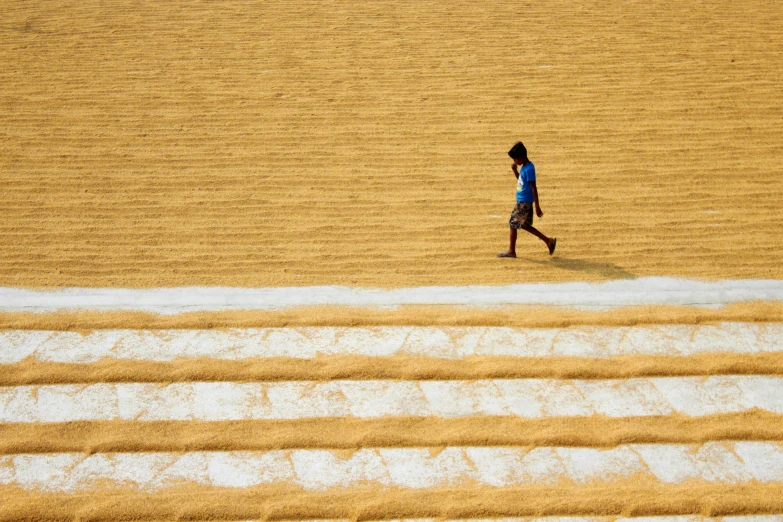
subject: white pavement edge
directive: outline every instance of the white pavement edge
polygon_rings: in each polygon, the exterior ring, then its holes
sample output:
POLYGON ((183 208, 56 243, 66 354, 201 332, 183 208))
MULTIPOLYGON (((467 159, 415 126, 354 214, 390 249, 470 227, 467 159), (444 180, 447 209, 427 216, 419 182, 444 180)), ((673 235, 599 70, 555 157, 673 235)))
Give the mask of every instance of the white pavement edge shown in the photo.
POLYGON ((112 484, 155 490, 186 482, 210 486, 246 488, 266 484, 290 484, 317 491, 355 486, 370 487, 431 488, 470 484, 497 487, 554 483, 563 479, 582 484, 597 480, 611 482, 632 477, 647 477, 661 482, 678 484, 688 480, 716 483, 783 482, 783 446, 773 442, 712 442, 700 445, 674 444, 631 444, 608 449, 553 447, 520 448, 448 447, 436 453, 426 448, 370 448, 357 450, 348 457, 326 450, 277 450, 261 452, 105 453, 87 455, 80 453, 23 454, 0 457, 0 484, 35 490, 74 492, 112 484))
POLYGON ((783 351, 783 323, 734 323, 726 322, 714 325, 663 325, 612 327, 587 326, 564 328, 451 327, 322 327, 230 329, 222 330, 96 330, 86 334, 64 331, 14 330, 0 331, 0 365, 17 363, 29 357, 39 361, 69 363, 91 363, 102 359, 168 361, 180 358, 208 357, 213 359, 236 360, 249 358, 284 357, 308 359, 320 356, 349 355, 376 356, 418 356, 453 359, 475 356, 501 356, 538 357, 561 356, 606 358, 627 355, 659 355, 682 356, 706 353, 730 353, 745 354, 783 351))
POLYGON ((41 291, 6 287, 0 288, 0 311, 11 312, 29 311, 44 312, 79 309, 102 310, 135 310, 169 314, 197 311, 252 310, 267 310, 301 306, 335 305, 389 307, 404 305, 461 305, 470 306, 539 305, 567 306, 586 309, 610 309, 615 307, 635 305, 689 305, 705 307, 719 307, 726 304, 751 301, 783 301, 783 280, 737 280, 703 281, 665 277, 649 277, 598 283, 542 283, 499 286, 439 286, 402 288, 389 290, 338 286, 288 287, 268 288, 190 287, 148 289, 72 288, 49 291, 41 291))

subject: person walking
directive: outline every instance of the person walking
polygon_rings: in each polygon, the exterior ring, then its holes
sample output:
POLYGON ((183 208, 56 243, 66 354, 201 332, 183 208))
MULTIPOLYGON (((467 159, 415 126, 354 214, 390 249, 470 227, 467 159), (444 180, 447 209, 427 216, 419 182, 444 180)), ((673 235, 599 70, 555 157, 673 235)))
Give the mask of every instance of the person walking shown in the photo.
POLYGON ((551 256, 556 248, 557 238, 549 238, 533 226, 533 205, 535 205, 535 212, 538 217, 543 217, 543 213, 540 207, 534 165, 528 158, 526 148, 522 142, 517 142, 508 153, 512 160, 512 171, 517 179, 516 200, 516 205, 512 212, 509 220, 510 234, 510 245, 508 251, 500 253, 496 257, 507 258, 516 258, 516 249, 517 231, 521 229, 527 231, 545 242, 551 256))

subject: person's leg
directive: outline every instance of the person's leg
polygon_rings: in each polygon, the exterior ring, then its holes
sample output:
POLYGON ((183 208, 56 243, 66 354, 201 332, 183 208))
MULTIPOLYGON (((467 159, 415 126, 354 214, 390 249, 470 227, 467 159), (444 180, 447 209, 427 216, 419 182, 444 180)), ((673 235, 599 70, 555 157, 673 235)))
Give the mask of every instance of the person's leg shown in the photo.
POLYGON ((547 247, 551 248, 553 240, 544 235, 544 234, 531 225, 522 225, 521 229, 526 231, 534 235, 546 243, 547 247))
POLYGON ((510 237, 509 250, 498 255, 498 257, 516 257, 515 246, 517 238, 517 229, 510 227, 510 237))
POLYGON ((517 237, 517 233, 518 235, 517 229, 513 228, 510 228, 510 235, 509 252, 511 253, 515 253, 515 248, 517 237))

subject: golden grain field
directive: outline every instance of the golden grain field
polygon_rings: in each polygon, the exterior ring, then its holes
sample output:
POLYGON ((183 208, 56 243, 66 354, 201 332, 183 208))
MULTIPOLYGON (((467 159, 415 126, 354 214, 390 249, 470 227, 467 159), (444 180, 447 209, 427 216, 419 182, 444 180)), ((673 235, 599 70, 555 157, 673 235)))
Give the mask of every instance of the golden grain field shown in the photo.
POLYGON ((569 1, 523 5, 516 2, 189 2, 185 5, 150 2, 3 2, 0 39, 0 285, 143 287, 194 285, 263 286, 333 284, 396 286, 586 280, 661 275, 713 278, 782 278, 783 126, 782 84, 783 14, 777 2, 569 1), (545 233, 559 237, 557 254, 550 259, 543 244, 528 234, 520 238, 518 261, 494 259, 507 245, 507 217, 513 205, 514 181, 506 151, 522 138, 537 169, 544 218, 535 220, 545 233))

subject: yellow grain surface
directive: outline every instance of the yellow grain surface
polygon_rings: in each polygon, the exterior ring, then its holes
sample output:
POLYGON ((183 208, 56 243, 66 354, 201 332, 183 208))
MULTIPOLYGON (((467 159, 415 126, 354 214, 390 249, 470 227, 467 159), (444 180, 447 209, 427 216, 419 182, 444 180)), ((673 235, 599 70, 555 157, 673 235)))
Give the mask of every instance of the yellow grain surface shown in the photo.
POLYGON ((669 0, 562 1, 525 4, 505 0, 436 2, 404 0, 365 2, 236 1, 232 2, 0 2, 0 286, 80 286, 143 287, 191 285, 255 286, 337 284, 389 287, 417 285, 586 280, 661 275, 713 278, 782 278, 783 140, 783 11, 775 0, 680 2, 669 0), (506 151, 518 139, 524 140, 536 165, 544 218, 535 223, 559 239, 557 255, 550 260, 542 243, 528 235, 519 238, 520 260, 497 260, 494 255, 506 247, 514 184, 506 151))
POLYGON ((0 365, 0 386, 9 386, 112 382, 146 382, 169 383, 175 382, 322 381, 342 379, 359 380, 461 380, 494 379, 624 379, 648 377, 731 375, 774 375, 783 377, 783 352, 739 354, 718 353, 683 356, 661 356, 637 355, 600 358, 557 356, 546 357, 474 356, 454 360, 431 357, 407 356, 376 357, 352 355, 322 355, 312 359, 286 357, 252 358, 233 360, 202 358, 167 361, 101 360, 91 363, 65 363, 25 359, 18 363, 0 365))
POLYGON ((622 444, 651 444, 658 443, 693 444, 721 440, 783 441, 783 416, 756 409, 749 411, 693 417, 678 414, 621 418, 601 416, 533 419, 505 416, 486 416, 451 418, 427 417, 389 417, 374 419, 361 419, 350 416, 286 420, 196 421, 81 421, 46 423, 0 423, 0 455, 20 453, 85 452, 250 451, 307 448, 348 450, 347 455, 358 448, 399 447, 494 446, 526 446, 613 447, 622 444))
POLYGON ((346 519, 358 521, 421 518, 460 519, 521 516, 653 516, 689 514, 707 516, 778 514, 783 510, 782 482, 746 484, 709 484, 693 481, 682 484, 661 484, 632 477, 607 484, 540 486, 508 488, 476 487, 433 488, 414 490, 370 490, 363 488, 309 492, 287 486, 270 485, 251 488, 223 488, 186 485, 157 493, 149 493, 128 488, 73 495, 23 491, 12 487, 0 487, 0 521, 41 520, 77 520, 96 521, 121 520, 279 520, 346 519))

